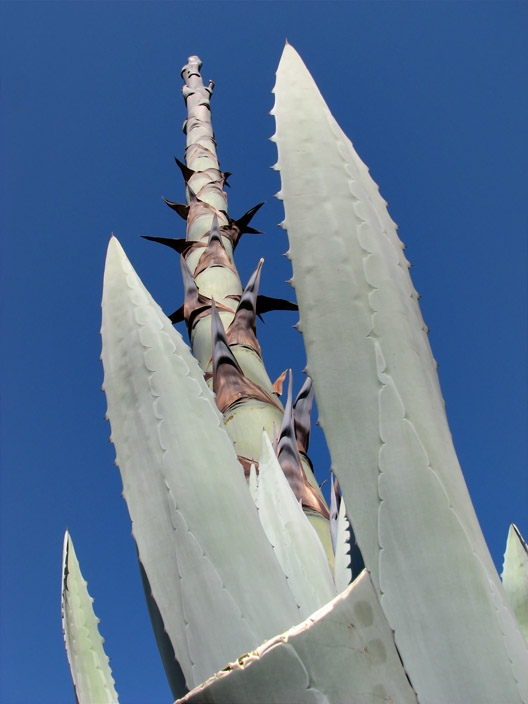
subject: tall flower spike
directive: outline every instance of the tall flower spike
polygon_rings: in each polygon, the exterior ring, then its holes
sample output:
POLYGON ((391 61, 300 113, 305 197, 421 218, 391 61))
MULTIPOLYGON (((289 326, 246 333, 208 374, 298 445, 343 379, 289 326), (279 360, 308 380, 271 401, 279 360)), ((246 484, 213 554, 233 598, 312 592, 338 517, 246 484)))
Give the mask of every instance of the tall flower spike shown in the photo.
POLYGON ((198 240, 206 236, 210 229, 210 224, 214 215, 227 221, 227 217, 224 209, 218 209, 212 205, 197 198, 195 194, 191 191, 189 194, 189 208, 187 220, 187 240, 192 241, 198 240), (203 220, 208 222, 207 227, 197 227, 196 223, 203 220))
POLYGON ((176 163, 180 169, 181 171, 186 184, 188 183, 191 178, 195 173, 196 172, 189 168, 176 157, 174 157, 176 163))
POLYGON ((194 321, 197 316, 208 310, 210 303, 208 299, 200 294, 193 277, 188 268, 184 257, 182 255, 181 260, 181 267, 184 289, 184 294, 183 315, 190 335, 194 321))
MULTIPOLYGON (((186 135, 186 168, 193 172, 185 171, 186 182, 189 200, 191 190, 203 201, 214 207, 218 213, 227 211, 226 197, 223 191, 224 178, 219 168, 214 137, 211 120, 210 99, 214 85, 211 81, 208 87, 204 86, 199 70, 202 63, 197 56, 189 57, 188 62, 182 69, 182 76, 185 82, 183 93, 187 107, 187 119, 184 124, 184 131, 186 135)), ((188 239, 196 239, 189 224, 190 211, 188 221, 188 239)))
MULTIPOLYGON (((170 316, 171 322, 175 323, 180 320, 184 319, 187 325, 189 336, 195 323, 198 318, 208 315, 211 307, 211 299, 199 293, 199 290, 183 256, 181 258, 181 266, 184 289, 184 301, 183 308, 178 310, 170 316), (179 316, 183 313, 182 317, 179 316)), ((230 309, 223 305, 216 304, 222 310, 232 312, 230 309)))
POLYGON ((236 273, 236 269, 229 255, 226 250, 222 241, 221 234, 218 223, 218 216, 214 214, 208 242, 205 251, 201 255, 194 273, 195 278, 202 272, 209 267, 218 266, 224 267, 236 273))
POLYGON ((248 281, 236 310, 235 316, 228 329, 226 334, 230 345, 243 345, 251 348, 262 358, 261 348, 256 336, 257 297, 260 281, 261 271, 264 260, 265 259, 261 258, 255 270, 248 281))
POLYGON ((216 403, 221 412, 224 413, 235 404, 250 398, 276 407, 282 410, 276 401, 259 386, 245 377, 230 348, 222 322, 218 314, 214 300, 212 305, 213 377, 213 390, 216 395, 216 403))

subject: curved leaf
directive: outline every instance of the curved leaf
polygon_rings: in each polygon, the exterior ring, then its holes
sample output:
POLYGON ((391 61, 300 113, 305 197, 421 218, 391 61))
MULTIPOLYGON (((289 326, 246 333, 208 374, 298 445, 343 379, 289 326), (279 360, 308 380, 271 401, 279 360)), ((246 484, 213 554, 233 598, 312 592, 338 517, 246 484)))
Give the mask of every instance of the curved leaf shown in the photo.
POLYGON ((64 638, 77 700, 79 704, 116 704, 118 700, 108 658, 104 651, 103 644, 104 640, 100 635, 98 629, 99 620, 95 615, 92 604, 93 600, 87 590, 87 584, 82 575, 70 535, 67 530, 64 537, 63 560, 62 601, 62 617, 64 638))
POLYGON ((240 465, 202 372, 185 343, 144 287, 115 237, 109 243, 104 282, 102 327, 104 382, 114 445, 139 556, 146 573, 156 604, 190 689, 235 658, 299 620, 298 610, 287 587, 286 579, 263 532, 240 465))
POLYGON ((422 702, 517 702, 528 699, 528 653, 503 592, 468 495, 449 432, 434 362, 402 247, 376 187, 346 136, 337 124, 298 54, 287 44, 278 69, 275 96, 276 140, 282 185, 278 197, 283 199, 300 319, 307 355, 307 373, 312 377, 319 414, 356 538, 412 681, 422 702), (328 345, 332 345, 332 363, 328 362, 328 345))
POLYGON ((394 643, 393 634, 380 607, 368 574, 365 570, 348 589, 301 624, 265 643, 255 651, 240 659, 180 700, 177 704, 283 704, 377 704, 381 702, 396 702, 400 704, 417 704, 416 695, 410 686, 394 643))
POLYGON ((263 430, 256 499, 260 520, 282 568, 288 579, 288 584, 304 619, 336 596, 335 587, 324 548, 318 536, 304 512, 300 503, 296 498, 280 465, 267 434, 263 430))
POLYGON ((528 547, 517 527, 512 523, 509 530, 503 566, 502 579, 504 589, 512 606, 526 640, 528 641, 528 547))
POLYGON ((351 538, 349 522, 346 513, 345 501, 342 497, 339 509, 337 519, 335 558, 334 576, 336 587, 338 593, 344 591, 352 580, 351 551, 350 538, 351 538))

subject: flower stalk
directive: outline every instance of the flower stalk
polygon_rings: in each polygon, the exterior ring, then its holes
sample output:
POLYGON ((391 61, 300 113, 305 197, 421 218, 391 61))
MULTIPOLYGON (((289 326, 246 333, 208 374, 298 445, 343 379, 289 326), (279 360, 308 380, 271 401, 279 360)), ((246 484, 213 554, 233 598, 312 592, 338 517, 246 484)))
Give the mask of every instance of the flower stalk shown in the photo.
MULTIPOLYGON (((185 165, 178 161, 186 186, 187 205, 169 202, 170 206, 186 219, 186 241, 149 238, 169 245, 180 253, 185 296, 184 304, 171 320, 185 320, 193 353, 215 393, 216 401, 247 477, 252 463, 258 468, 261 449, 261 432, 264 427, 272 442, 279 442, 279 458, 294 494, 301 503, 324 546, 332 569, 334 562, 329 526, 329 509, 315 478, 307 453, 309 437, 309 413, 304 412, 297 424, 300 439, 297 447, 293 407, 284 414, 278 386, 272 383, 266 371, 256 333, 256 317, 262 313, 277 309, 297 309, 296 305, 280 299, 258 296, 263 258, 258 263, 244 290, 234 262, 233 253, 244 232, 258 232, 248 224, 262 204, 256 205, 237 221, 229 217, 225 189, 226 173, 220 170, 211 118, 210 100, 215 85, 211 80, 206 87, 200 74, 201 60, 192 55, 182 70, 184 97, 187 109, 184 131, 186 135, 185 165)), ((302 404, 299 400, 299 415, 302 404)))

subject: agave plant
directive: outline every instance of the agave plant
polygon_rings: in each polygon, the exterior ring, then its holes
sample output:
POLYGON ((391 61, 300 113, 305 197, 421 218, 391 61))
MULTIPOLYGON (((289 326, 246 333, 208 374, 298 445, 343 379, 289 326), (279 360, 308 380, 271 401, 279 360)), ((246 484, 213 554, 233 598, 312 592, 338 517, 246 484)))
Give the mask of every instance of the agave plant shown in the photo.
MULTIPOLYGON (((187 107, 185 164, 177 161, 185 180, 186 203, 167 202, 186 222, 186 238, 148 237, 180 254, 185 296, 182 307, 167 317, 146 290, 114 236, 109 245, 104 278, 102 337, 108 415, 152 623, 173 696, 182 702, 337 703, 341 702, 504 703, 528 701, 528 652, 526 640, 528 600, 526 545, 515 527, 510 534, 502 586, 481 533, 452 444, 432 353, 401 243, 375 183, 333 117, 298 54, 287 43, 277 73, 274 110, 281 188, 278 197, 283 201, 297 303, 259 295, 262 259, 243 288, 232 255, 261 203, 236 220, 229 216, 224 186, 228 175, 220 170, 211 122, 211 85, 203 85, 198 57, 190 57, 182 72, 187 107), (280 401, 285 374, 273 383, 266 371, 256 333, 256 318, 272 309, 298 309, 307 358, 307 378, 294 403, 290 373, 285 404, 280 401), (335 475, 329 507, 315 479, 308 453, 311 408, 314 392, 335 475), (172 324, 185 321, 192 352, 172 324), (339 329, 342 345, 328 346, 339 329)), ((113 681, 69 534, 64 548, 63 611, 65 641, 79 702, 117 702, 113 681)))

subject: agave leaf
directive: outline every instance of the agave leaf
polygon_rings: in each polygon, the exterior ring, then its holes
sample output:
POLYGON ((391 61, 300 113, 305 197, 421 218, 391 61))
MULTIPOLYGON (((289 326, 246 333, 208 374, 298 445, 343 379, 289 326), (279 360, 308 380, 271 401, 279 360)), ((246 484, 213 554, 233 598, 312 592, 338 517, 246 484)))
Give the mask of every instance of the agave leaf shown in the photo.
POLYGON ((114 704, 118 702, 118 696, 114 687, 114 681, 109 664, 109 660, 104 651, 103 644, 104 640, 100 635, 98 629, 99 620, 95 615, 92 604, 93 600, 87 590, 87 584, 82 575, 70 535, 67 530, 64 538, 62 588, 62 619, 65 644, 76 696, 78 704, 114 704))
POLYGON ((257 497, 257 505, 261 522, 281 566, 288 579, 288 584, 304 619, 336 596, 335 587, 324 548, 318 536, 305 514, 300 503, 296 498, 282 470, 267 434, 263 431, 259 467, 257 497))
POLYGON ((336 489, 336 485, 333 472, 331 474, 330 505, 330 529, 333 551, 336 552, 336 545, 338 525, 338 515, 339 511, 338 502, 338 497, 336 489))
POLYGON ((309 617, 306 621, 260 646, 257 650, 240 659, 180 700, 177 704, 283 704, 287 703, 304 704, 375 704, 381 702, 416 703, 416 696, 409 683, 394 644, 393 634, 382 612, 368 574, 365 570, 346 591, 309 617))
POLYGON ((350 538, 351 538, 349 522, 346 513, 345 500, 341 498, 337 519, 335 558, 334 577, 336 588, 338 593, 343 592, 352 581, 351 550, 350 538))
POLYGON ((393 224, 367 170, 331 114, 302 60, 290 45, 286 46, 278 69, 275 96, 276 140, 282 185, 278 197, 283 200, 302 331, 307 354, 307 373, 312 376, 319 415, 356 537, 410 678, 422 702, 517 702, 528 698, 528 653, 484 542, 452 444, 434 362, 402 249, 393 224), (332 364, 328 363, 328 346, 332 347, 332 364))
POLYGON ((528 641, 528 547, 517 527, 512 523, 509 530, 503 566, 502 579, 504 589, 512 606, 526 640, 528 641))
POLYGON ((240 465, 204 376, 185 343, 144 287, 115 237, 108 248, 103 291, 102 356, 105 372, 104 385, 116 454, 139 556, 162 619, 189 688, 206 679, 225 664, 299 620, 298 610, 291 596, 284 575, 263 532, 240 465))
POLYGON ((258 482, 256 468, 255 464, 252 462, 250 465, 249 475, 248 482, 248 487, 251 495, 258 509, 258 482))
POLYGON ((159 653, 173 698, 177 698, 184 695, 189 689, 186 684, 185 677, 181 668, 176 658, 172 643, 165 629, 162 617, 157 604, 153 596, 148 577, 138 555, 138 564, 148 611, 150 618, 159 653))

